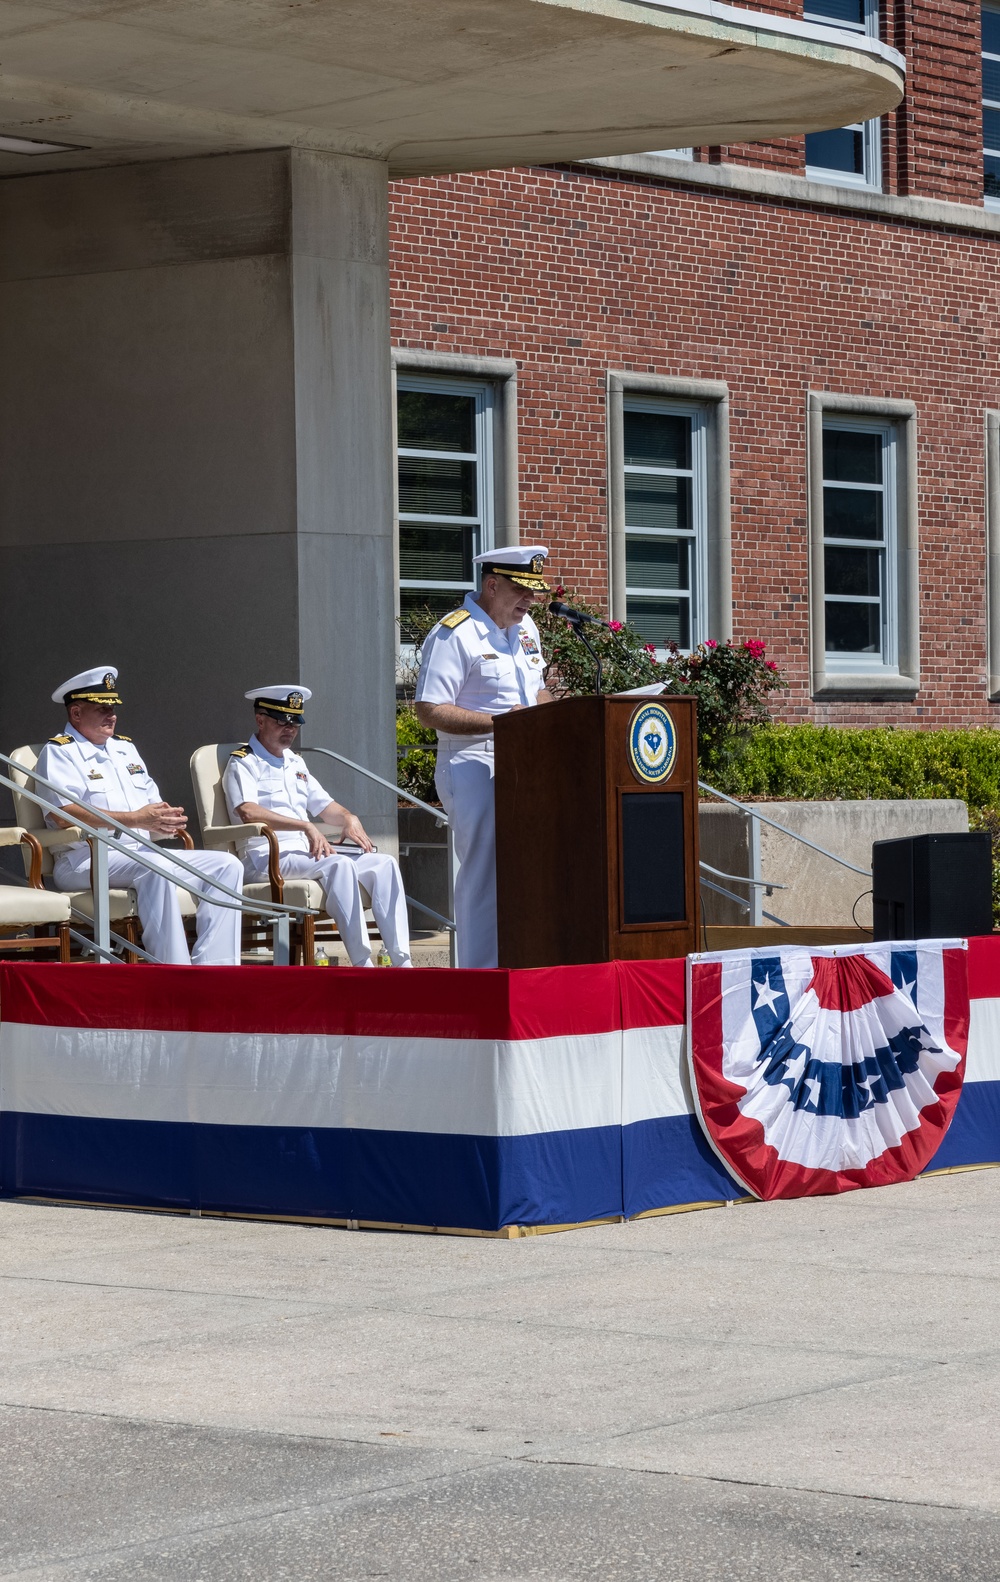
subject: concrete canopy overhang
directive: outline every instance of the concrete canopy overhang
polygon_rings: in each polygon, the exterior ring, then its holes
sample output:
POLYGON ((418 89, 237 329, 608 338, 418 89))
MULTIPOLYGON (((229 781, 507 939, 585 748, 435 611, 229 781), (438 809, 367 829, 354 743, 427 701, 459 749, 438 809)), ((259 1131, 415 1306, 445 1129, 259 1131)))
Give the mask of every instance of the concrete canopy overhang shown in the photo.
POLYGON ((296 147, 384 160, 394 176, 562 161, 691 144, 745 142, 838 126, 880 115, 898 103, 903 89, 903 59, 882 43, 838 30, 704 0, 377 0, 25 0, 5 0, 0 10, 0 135, 72 145, 51 153, 0 152, 0 176, 270 147, 296 147))

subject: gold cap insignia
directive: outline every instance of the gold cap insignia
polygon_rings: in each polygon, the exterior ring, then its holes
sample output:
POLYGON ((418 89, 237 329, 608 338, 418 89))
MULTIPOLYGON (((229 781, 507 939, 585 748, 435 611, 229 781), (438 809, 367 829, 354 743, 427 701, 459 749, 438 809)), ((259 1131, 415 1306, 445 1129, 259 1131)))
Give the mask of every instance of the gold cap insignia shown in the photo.
POLYGON ((103 681, 103 686, 105 690, 110 691, 114 690, 116 679, 113 673, 109 672, 105 674, 103 681))
POLYGON ((301 710, 304 706, 304 699, 302 693, 298 692, 294 692, 288 695, 287 704, 288 708, 295 710, 301 710))
POLYGON ((542 573, 544 564, 544 557, 540 555, 536 555, 532 557, 530 565, 531 572, 535 575, 539 575, 542 573))

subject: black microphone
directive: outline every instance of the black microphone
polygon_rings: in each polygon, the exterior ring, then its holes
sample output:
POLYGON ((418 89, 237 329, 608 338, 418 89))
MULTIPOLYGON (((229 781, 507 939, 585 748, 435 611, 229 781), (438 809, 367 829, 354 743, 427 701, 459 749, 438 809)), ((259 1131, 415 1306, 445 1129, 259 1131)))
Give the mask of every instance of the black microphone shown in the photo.
POLYGON ((588 624, 610 629, 609 623, 579 611, 557 600, 552 600, 548 606, 549 613, 566 619, 575 625, 588 624))

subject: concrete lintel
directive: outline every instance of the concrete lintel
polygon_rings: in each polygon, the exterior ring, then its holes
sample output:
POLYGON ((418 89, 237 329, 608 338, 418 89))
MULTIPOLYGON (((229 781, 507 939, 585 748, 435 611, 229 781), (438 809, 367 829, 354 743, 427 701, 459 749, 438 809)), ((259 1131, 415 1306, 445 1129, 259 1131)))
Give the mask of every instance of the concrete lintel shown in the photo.
POLYGON ((608 170, 653 177, 663 182, 827 209, 831 208, 903 223, 970 232, 987 236, 1000 236, 1000 211, 935 199, 887 194, 868 189, 817 182, 798 175, 730 164, 712 165, 650 153, 591 159, 580 163, 608 170))

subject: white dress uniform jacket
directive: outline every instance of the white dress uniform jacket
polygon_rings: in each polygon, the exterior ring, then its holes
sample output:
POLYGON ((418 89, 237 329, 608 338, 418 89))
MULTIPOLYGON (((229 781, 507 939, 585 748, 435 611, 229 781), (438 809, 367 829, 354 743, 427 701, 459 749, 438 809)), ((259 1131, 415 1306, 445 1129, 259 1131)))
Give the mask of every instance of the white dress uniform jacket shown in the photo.
MULTIPOLYGON (((243 875, 238 861, 225 853, 183 852, 183 858, 206 875, 204 884, 171 864, 166 854, 158 871, 151 871, 128 854, 142 845, 134 836, 118 834, 109 850, 109 878, 113 887, 135 890, 145 949, 159 961, 175 964, 239 965, 241 912, 200 901, 197 910, 197 944, 189 955, 176 887, 178 881, 193 894, 211 895, 213 878, 240 892, 243 875)), ((110 812, 133 811, 162 800, 160 791, 130 738, 118 736, 95 745, 68 724, 65 733, 49 741, 43 748, 37 764, 38 773, 60 788, 60 796, 39 788, 63 807, 73 804, 110 812)), ((54 852, 54 879, 58 889, 77 890, 89 887, 91 851, 86 840, 68 844, 54 852)), ((57 828, 53 815, 45 814, 49 828, 57 828)))
MULTIPOLYGON (((502 630, 489 618, 471 593, 466 595, 461 612, 454 612, 433 628, 424 644, 415 698, 430 704, 448 704, 497 716, 517 706, 535 706, 544 684, 545 665, 537 626, 528 615, 518 624, 502 630)), ((494 745, 492 735, 475 736, 438 733, 436 785, 453 831, 455 850, 460 867, 455 888, 458 959, 461 967, 497 967, 496 874, 494 810, 494 745)))
MULTIPOLYGON (((275 830, 280 850, 280 869, 285 878, 315 878, 323 889, 327 911, 336 922, 353 965, 371 965, 371 945, 364 916, 365 904, 362 885, 371 898, 371 906, 393 965, 411 966, 406 901, 398 863, 390 856, 347 848, 317 859, 309 854, 306 832, 275 830)), ((315 820, 334 800, 309 770, 303 758, 288 748, 280 758, 267 751, 254 734, 247 745, 231 754, 222 782, 231 820, 238 823, 237 807, 248 802, 297 820, 315 820)), ((267 871, 268 845, 266 837, 252 836, 239 844, 247 878, 258 881, 267 871)))

